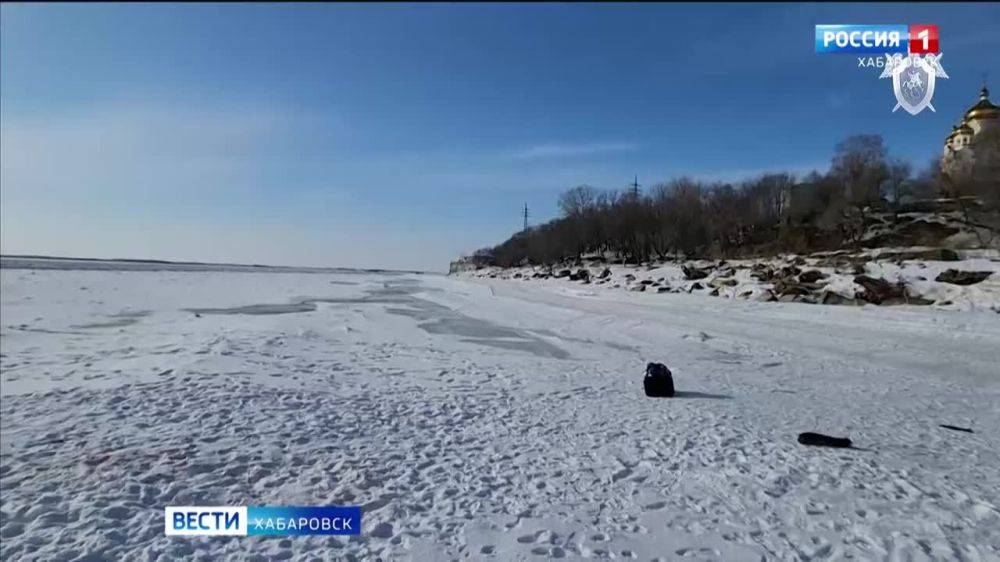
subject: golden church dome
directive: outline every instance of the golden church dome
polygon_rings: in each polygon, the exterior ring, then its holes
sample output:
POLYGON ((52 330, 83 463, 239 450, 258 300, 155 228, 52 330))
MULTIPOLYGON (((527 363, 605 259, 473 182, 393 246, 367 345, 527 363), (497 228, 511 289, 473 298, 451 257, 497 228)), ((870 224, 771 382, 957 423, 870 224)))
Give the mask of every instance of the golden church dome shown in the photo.
POLYGON ((976 119, 995 119, 1000 118, 1000 107, 995 105, 988 99, 989 93, 988 89, 984 86, 980 94, 980 100, 965 113, 965 120, 976 119))

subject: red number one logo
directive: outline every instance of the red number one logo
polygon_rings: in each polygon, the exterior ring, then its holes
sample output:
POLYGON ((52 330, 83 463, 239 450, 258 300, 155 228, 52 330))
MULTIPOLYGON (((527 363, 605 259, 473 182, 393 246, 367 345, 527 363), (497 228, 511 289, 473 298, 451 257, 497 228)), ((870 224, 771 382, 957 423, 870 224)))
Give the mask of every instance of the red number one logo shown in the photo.
POLYGON ((939 52, 939 40, 938 27, 935 25, 910 25, 909 30, 909 54, 926 54, 939 52))

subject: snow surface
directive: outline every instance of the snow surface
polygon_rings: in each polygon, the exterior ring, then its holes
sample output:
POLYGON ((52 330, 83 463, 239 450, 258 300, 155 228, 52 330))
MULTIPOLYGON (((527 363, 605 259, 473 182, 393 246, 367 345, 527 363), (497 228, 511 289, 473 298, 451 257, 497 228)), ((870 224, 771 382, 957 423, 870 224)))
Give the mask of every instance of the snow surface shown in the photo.
POLYGON ((566 283, 532 283, 407 274, 3 269, 0 455, 0 560, 349 559, 471 559, 532 560, 546 557, 687 560, 1000 559, 1000 315, 985 311, 943 311, 928 307, 843 307, 721 299, 702 295, 631 293, 566 283), (364 507, 363 537, 184 538, 163 536, 164 505, 359 505, 364 507), (664 361, 674 372, 678 398, 644 398, 641 378, 646 361, 664 361), (807 430, 852 437, 858 450, 818 449, 797 444, 796 435, 807 430), (972 427, 975 433, 949 431, 938 424, 972 427))

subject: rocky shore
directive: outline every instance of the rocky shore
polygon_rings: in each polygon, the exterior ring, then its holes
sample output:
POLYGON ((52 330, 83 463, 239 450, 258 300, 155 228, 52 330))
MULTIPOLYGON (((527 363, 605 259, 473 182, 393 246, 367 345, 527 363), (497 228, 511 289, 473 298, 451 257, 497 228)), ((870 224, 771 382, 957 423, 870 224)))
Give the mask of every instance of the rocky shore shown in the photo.
POLYGON ((452 267, 452 274, 472 277, 575 284, 604 289, 662 293, 686 293, 762 301, 793 302, 846 305, 917 305, 959 310, 990 310, 1000 313, 1000 253, 996 250, 956 250, 928 247, 909 247, 813 253, 809 255, 785 254, 770 258, 736 260, 663 262, 629 265, 609 263, 602 256, 586 256, 579 260, 550 265, 507 268, 489 267, 452 267))

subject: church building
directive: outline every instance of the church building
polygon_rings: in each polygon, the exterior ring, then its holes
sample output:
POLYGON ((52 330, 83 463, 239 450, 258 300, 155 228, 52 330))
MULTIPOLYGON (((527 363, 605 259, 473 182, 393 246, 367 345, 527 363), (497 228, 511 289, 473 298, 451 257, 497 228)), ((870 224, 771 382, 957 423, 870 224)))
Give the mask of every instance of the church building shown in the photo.
POLYGON ((1000 108, 989 100, 989 90, 984 86, 980 93, 979 101, 965 112, 963 120, 955 126, 944 142, 943 153, 940 163, 943 174, 955 181, 966 181, 972 178, 980 180, 991 178, 997 181, 1000 176, 1000 108))

